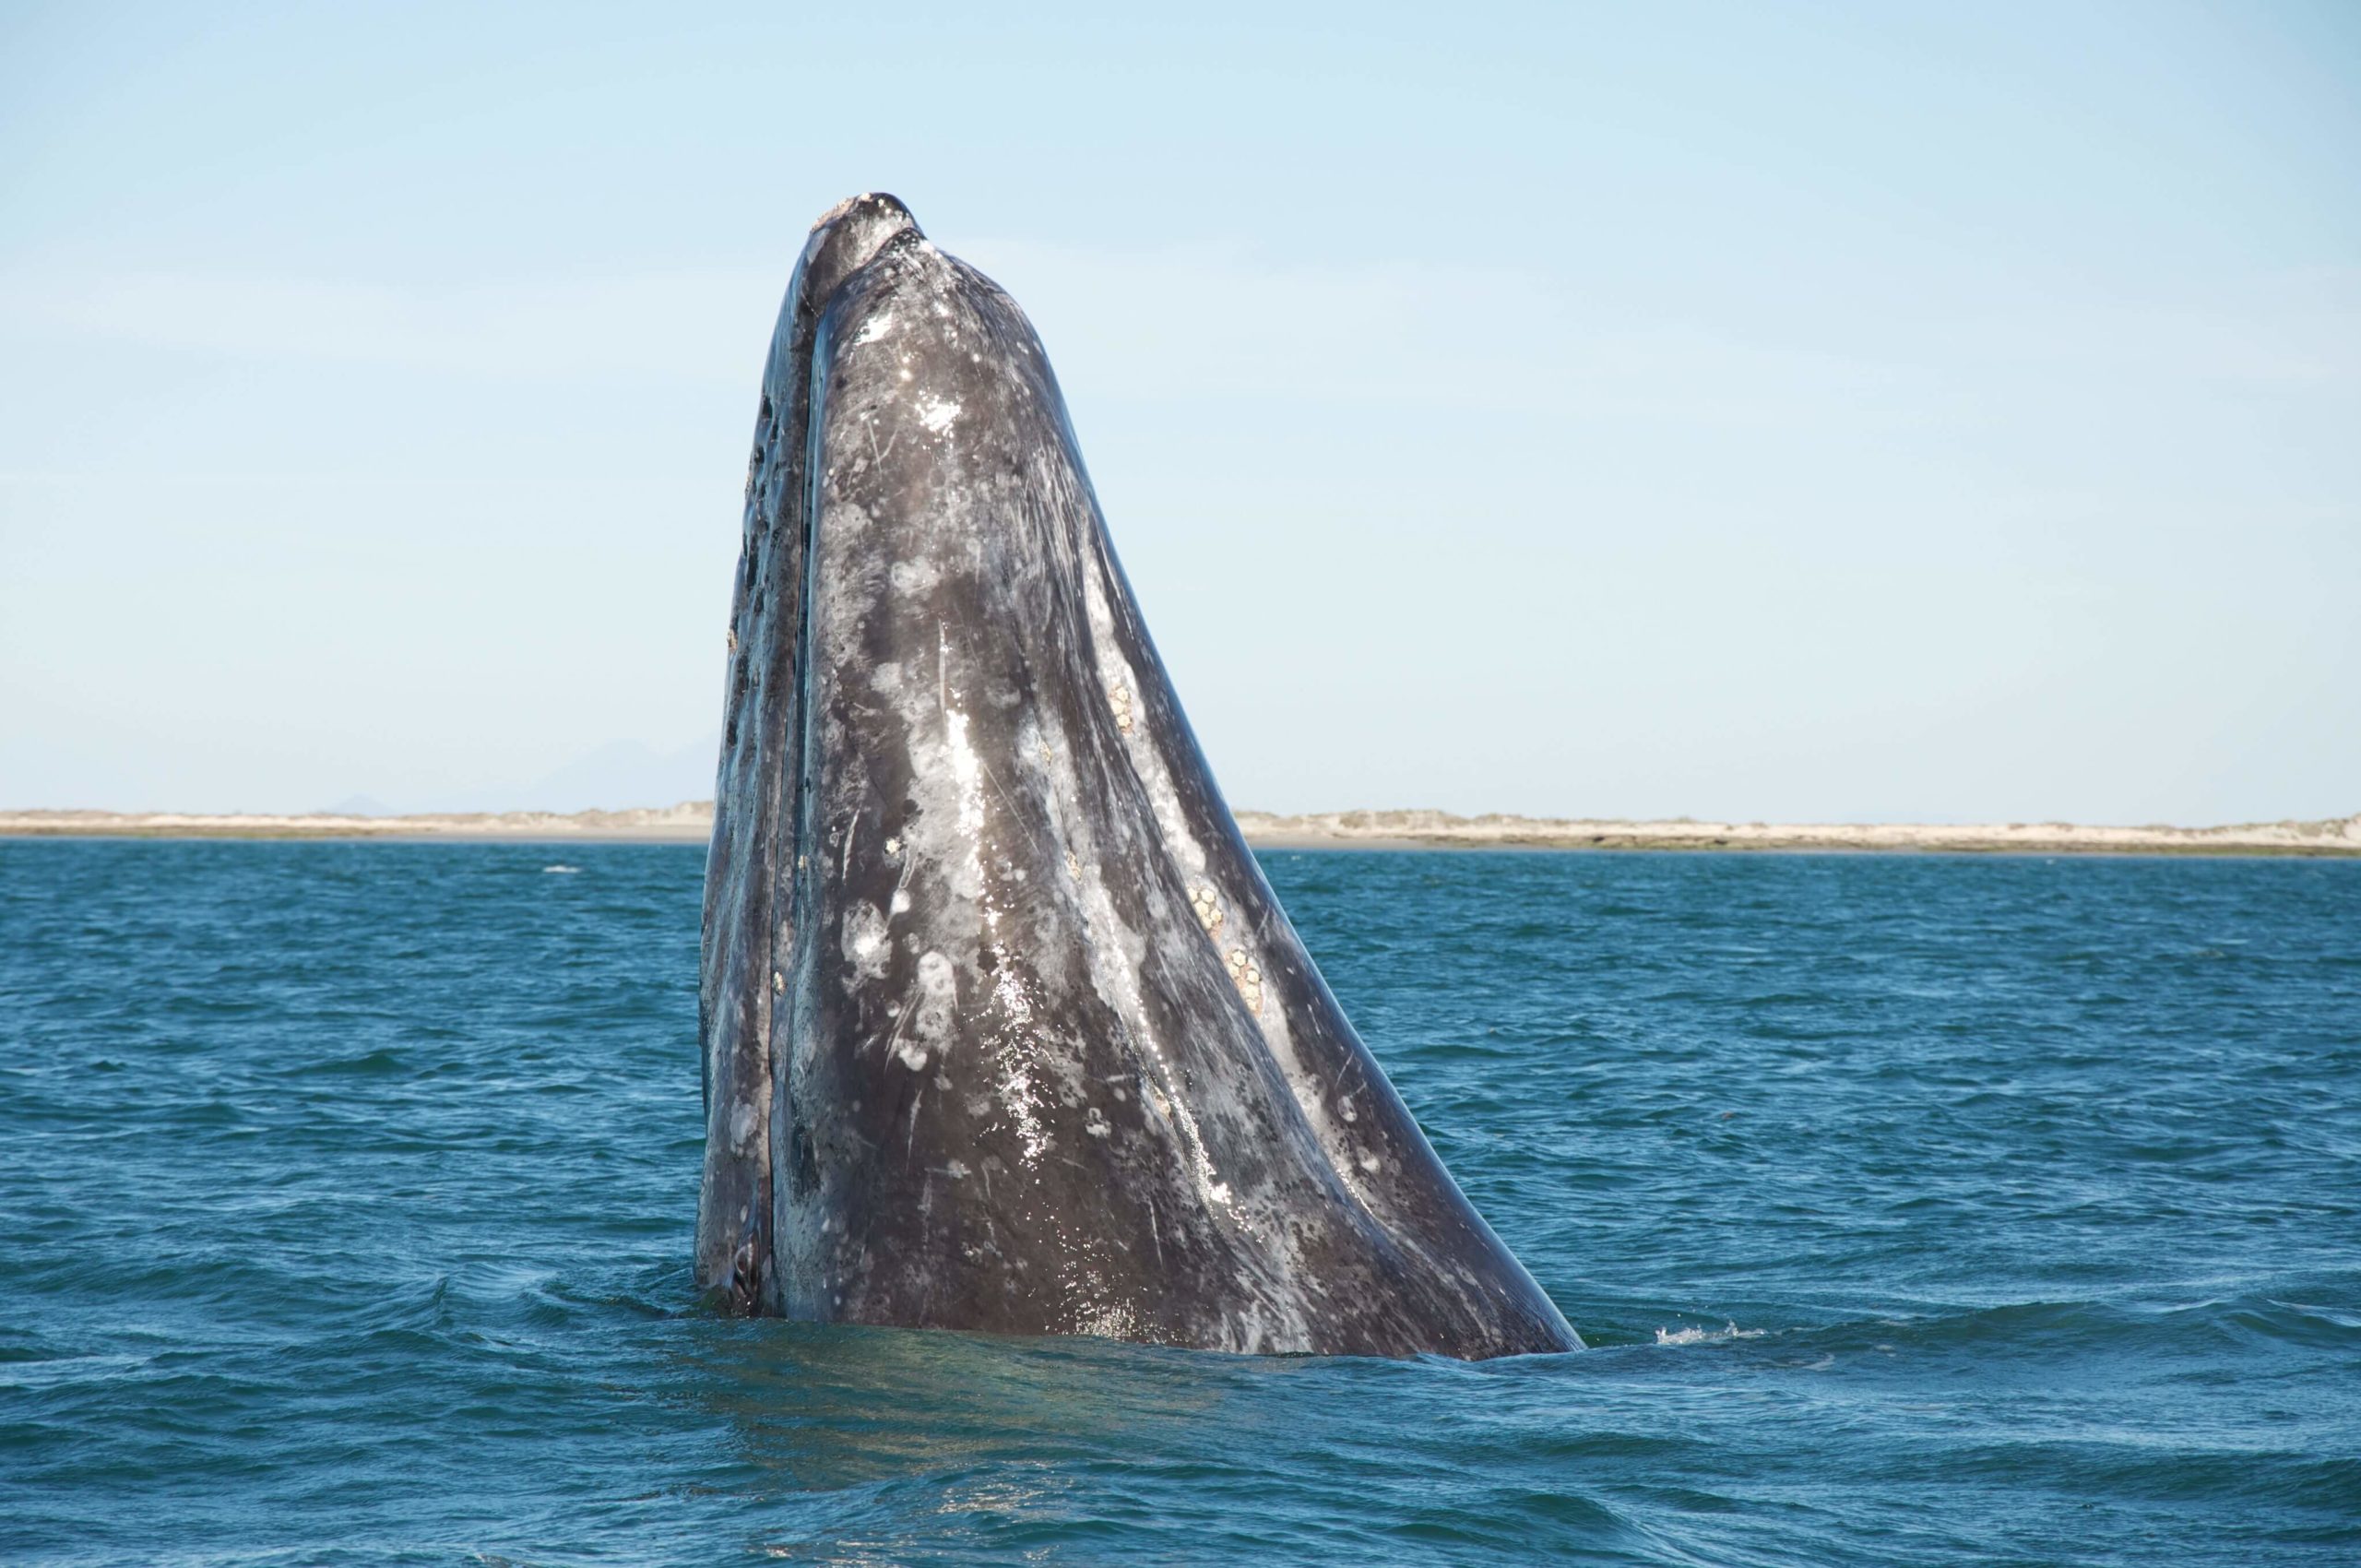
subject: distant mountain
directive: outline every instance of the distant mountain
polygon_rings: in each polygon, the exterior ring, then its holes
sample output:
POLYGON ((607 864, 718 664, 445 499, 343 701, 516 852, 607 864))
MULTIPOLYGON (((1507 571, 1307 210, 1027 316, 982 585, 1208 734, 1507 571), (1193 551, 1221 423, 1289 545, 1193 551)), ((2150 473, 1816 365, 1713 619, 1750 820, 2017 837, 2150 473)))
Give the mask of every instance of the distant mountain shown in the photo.
POLYGON ((635 741, 612 742, 560 768, 522 791, 505 809, 567 813, 583 810, 667 806, 691 800, 709 799, 713 795, 719 744, 718 734, 672 752, 661 754, 635 741))

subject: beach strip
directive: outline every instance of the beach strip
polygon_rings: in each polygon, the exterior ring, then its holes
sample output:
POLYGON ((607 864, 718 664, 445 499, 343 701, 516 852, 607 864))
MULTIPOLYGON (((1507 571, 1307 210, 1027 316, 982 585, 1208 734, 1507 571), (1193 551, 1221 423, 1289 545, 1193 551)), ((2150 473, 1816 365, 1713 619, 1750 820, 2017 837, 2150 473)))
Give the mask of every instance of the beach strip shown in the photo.
MULTIPOLYGON (((2203 826, 2077 825, 2058 822, 1989 824, 1808 824, 1560 819, 1405 809, 1283 815, 1248 811, 1236 816, 1246 839, 1258 848, 1643 849, 2067 854, 2168 854, 2361 856, 2361 816, 2203 826)), ((103 837, 557 842, 704 842, 713 827, 711 802, 691 802, 668 807, 564 814, 531 812, 389 815, 142 813, 54 810, 0 811, 0 837, 103 837)))

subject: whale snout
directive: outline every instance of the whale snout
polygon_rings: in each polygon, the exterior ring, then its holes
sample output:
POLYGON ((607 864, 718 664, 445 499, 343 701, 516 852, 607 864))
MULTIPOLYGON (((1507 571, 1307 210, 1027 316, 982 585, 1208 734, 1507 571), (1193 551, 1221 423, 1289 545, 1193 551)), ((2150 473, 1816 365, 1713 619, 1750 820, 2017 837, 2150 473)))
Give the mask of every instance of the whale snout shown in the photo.
POLYGON ((820 311, 841 285, 884 249, 906 235, 918 240, 924 237, 911 212, 898 198, 887 194, 872 192, 848 198, 821 217, 812 228, 799 264, 796 291, 807 310, 820 311))

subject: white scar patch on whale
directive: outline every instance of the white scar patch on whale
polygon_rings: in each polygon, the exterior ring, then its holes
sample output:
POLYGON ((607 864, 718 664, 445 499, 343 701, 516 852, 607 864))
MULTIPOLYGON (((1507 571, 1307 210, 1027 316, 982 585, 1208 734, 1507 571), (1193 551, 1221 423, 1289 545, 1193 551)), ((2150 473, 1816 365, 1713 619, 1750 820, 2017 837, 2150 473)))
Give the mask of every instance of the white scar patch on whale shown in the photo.
POLYGON ((1038 1163, 1050 1143, 1041 1123, 1041 1097, 1033 1076, 1027 1038, 1035 1023, 1033 1005, 1012 968, 1003 965, 994 987, 993 998, 1008 1019, 1010 1029, 998 1052, 1001 1100, 1015 1125, 1027 1164, 1038 1163))
POLYGON ((918 1004, 906 1015, 907 1033, 897 1028, 894 1049, 902 1064, 914 1072, 924 1072, 930 1059, 930 1050, 936 1054, 947 1053, 958 1010, 956 972, 950 959, 938 950, 923 954, 917 963, 918 1004))
POLYGON ((1019 979, 1016 961, 1001 942, 1002 911, 993 901, 984 870, 985 835, 984 766, 970 739, 970 717, 955 704, 962 692, 950 681, 948 628, 938 624, 938 698, 955 804, 955 830, 965 853, 965 869, 981 915, 985 947, 992 957, 994 979, 990 994, 1001 1014, 995 1061, 1000 1103, 1015 1126, 1026 1163, 1037 1164, 1051 1146, 1044 1123, 1042 1091, 1034 1073, 1042 1050, 1032 1001, 1019 979))
POLYGON ((951 400, 927 397, 919 399, 916 406, 919 421, 930 433, 939 435, 949 430, 963 411, 961 403, 951 400))
POLYGON ((848 981, 848 986, 884 977, 889 951, 886 916, 867 900, 852 900, 843 915, 841 948, 856 977, 848 981))

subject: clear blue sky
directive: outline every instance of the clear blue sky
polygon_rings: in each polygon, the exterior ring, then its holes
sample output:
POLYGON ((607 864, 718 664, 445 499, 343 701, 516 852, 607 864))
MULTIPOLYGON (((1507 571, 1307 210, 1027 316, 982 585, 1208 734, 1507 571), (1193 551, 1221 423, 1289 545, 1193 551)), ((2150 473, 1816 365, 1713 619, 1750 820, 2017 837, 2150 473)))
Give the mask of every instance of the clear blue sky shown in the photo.
POLYGON ((0 804, 303 810, 360 791, 405 805, 535 778, 615 740, 677 750, 718 729, 727 600, 760 359, 802 231, 840 196, 882 187, 1014 291, 1044 335, 1125 562, 1213 764, 1235 804, 1789 819, 2227 820, 2361 812, 2361 7, 2140 5, 1178 7, 882 7, 0 6, 0 804))

